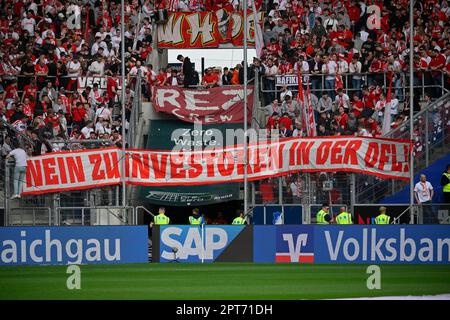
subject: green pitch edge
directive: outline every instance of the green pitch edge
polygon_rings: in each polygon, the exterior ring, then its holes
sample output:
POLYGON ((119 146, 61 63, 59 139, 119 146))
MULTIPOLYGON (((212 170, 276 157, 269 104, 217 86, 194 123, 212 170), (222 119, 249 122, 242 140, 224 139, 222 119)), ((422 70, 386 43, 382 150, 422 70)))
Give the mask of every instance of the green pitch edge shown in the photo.
POLYGON ((165 264, 96 265, 81 266, 81 290, 68 290, 66 286, 67 277, 66 266, 38 266, 0 267, 0 299, 179 299, 183 300, 188 299, 313 299, 411 295, 430 295, 450 293, 450 266, 426 265, 381 265, 381 290, 368 290, 366 284, 368 276, 365 265, 319 265, 219 263, 207 264, 167 263, 165 264))

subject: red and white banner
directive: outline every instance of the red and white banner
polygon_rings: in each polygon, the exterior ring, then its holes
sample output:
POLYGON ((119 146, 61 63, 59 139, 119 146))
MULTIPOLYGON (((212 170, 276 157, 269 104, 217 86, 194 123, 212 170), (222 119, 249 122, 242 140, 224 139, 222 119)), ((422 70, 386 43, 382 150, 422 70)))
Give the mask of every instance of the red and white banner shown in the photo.
MULTIPOLYGON (((154 91, 152 95, 154 108, 159 112, 171 114, 183 121, 195 123, 213 124, 232 123, 243 123, 244 119, 244 91, 243 86, 228 86, 226 87, 218 87, 207 89, 188 89, 177 87, 154 87, 154 91)), ((253 101, 253 86, 248 86, 247 90, 248 104, 248 121, 251 121, 253 101)))
MULTIPOLYGON (((252 144, 248 147, 248 162, 247 171, 249 180, 256 180, 285 175, 295 172, 334 172, 339 171, 363 173, 385 178, 409 180, 410 141, 376 138, 335 136, 337 137, 305 138, 287 138, 277 142, 252 144)), ((127 150, 125 179, 128 184, 151 186, 166 186, 212 184, 244 181, 244 158, 243 145, 223 149, 213 148, 196 151, 167 151, 127 150)), ((33 194, 92 188, 121 183, 121 150, 116 148, 107 149, 72 152, 60 152, 34 157, 28 160, 26 179, 23 194, 33 194)))
MULTIPOLYGON (((243 46, 244 30, 244 25, 243 12, 234 12, 223 8, 216 11, 202 12, 173 12, 169 13, 167 22, 157 25, 158 48, 182 48, 186 49, 197 48, 239 47, 243 46)), ((247 36, 248 46, 255 46, 255 37, 254 16, 250 10, 248 10, 247 20, 248 28, 247 36)), ((262 14, 259 13, 259 21, 262 21, 262 14)))

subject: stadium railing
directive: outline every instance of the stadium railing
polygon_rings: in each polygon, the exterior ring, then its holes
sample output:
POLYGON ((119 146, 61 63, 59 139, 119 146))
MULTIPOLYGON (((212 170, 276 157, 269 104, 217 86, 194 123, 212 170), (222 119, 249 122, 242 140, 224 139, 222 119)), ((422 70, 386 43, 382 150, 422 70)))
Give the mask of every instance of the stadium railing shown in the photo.
MULTIPOLYGON (((340 73, 343 83, 343 90, 346 94, 350 95, 355 92, 361 92, 363 84, 369 86, 375 83, 387 89, 389 85, 389 77, 392 73, 390 72, 377 72, 373 73, 340 73), (359 82, 358 88, 353 87, 352 79, 355 75, 362 78, 359 82)), ((423 72, 416 72, 414 75, 414 84, 413 88, 419 90, 422 96, 427 92, 439 93, 440 96, 450 91, 445 88, 446 73, 442 71, 433 71, 440 73, 438 82, 436 83, 426 75, 432 71, 427 71, 423 72)), ((399 76, 392 82, 392 93, 396 95, 399 101, 404 101, 409 94, 409 73, 405 72, 393 73, 399 76)), ((302 73, 304 87, 308 83, 304 80, 309 79, 311 93, 315 94, 325 92, 330 92, 335 90, 325 88, 326 77, 331 75, 321 74, 302 73), (315 88, 314 83, 320 84, 320 88, 315 88), (315 78, 317 82, 310 81, 315 78)), ((261 91, 263 94, 272 93, 278 96, 281 92, 284 85, 293 92, 298 92, 298 85, 295 80, 294 84, 288 83, 276 83, 276 77, 280 78, 289 76, 295 78, 298 76, 294 73, 292 74, 280 74, 275 77, 275 84, 273 89, 268 89, 265 84, 267 80, 267 76, 262 76, 262 82, 261 91)), ((265 101, 266 105, 271 102, 265 101)))
MULTIPOLYGON (((415 173, 427 167, 434 161, 447 154, 450 150, 450 94, 448 93, 437 100, 432 102, 423 109, 414 115, 413 126, 415 134, 413 143, 414 163, 414 171, 415 173)), ((358 174, 356 181, 356 203, 375 203, 381 200, 385 197, 393 195, 407 185, 408 182, 390 179, 383 179, 362 174, 358 174)), ((406 121, 388 133, 383 137, 399 139, 410 139, 409 133, 410 121, 406 121)))

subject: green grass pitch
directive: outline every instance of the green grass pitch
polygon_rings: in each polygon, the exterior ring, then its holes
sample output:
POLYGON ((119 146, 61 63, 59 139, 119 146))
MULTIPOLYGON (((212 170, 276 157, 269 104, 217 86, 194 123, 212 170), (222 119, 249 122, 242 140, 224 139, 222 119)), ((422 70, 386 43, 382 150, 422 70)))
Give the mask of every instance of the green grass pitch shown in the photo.
POLYGON ((366 271, 367 265, 322 265, 226 263, 200 264, 177 263, 154 264, 105 265, 81 265, 81 290, 67 290, 66 283, 69 274, 66 273, 67 266, 40 266, 0 267, 0 299, 183 299, 308 299, 341 298, 404 295, 428 295, 450 293, 450 267, 443 265, 381 265, 381 290, 368 290, 366 286, 368 275, 366 271))

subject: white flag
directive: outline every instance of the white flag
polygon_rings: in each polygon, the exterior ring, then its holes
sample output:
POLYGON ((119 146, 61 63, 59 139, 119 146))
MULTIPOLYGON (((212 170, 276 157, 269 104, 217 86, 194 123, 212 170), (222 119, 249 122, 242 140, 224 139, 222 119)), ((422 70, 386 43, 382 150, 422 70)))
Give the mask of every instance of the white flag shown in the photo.
POLYGON ((262 50, 264 46, 262 29, 261 28, 259 21, 258 15, 255 4, 254 0, 251 1, 252 5, 253 14, 254 22, 255 42, 255 47, 258 58, 260 58, 262 53, 262 50))

